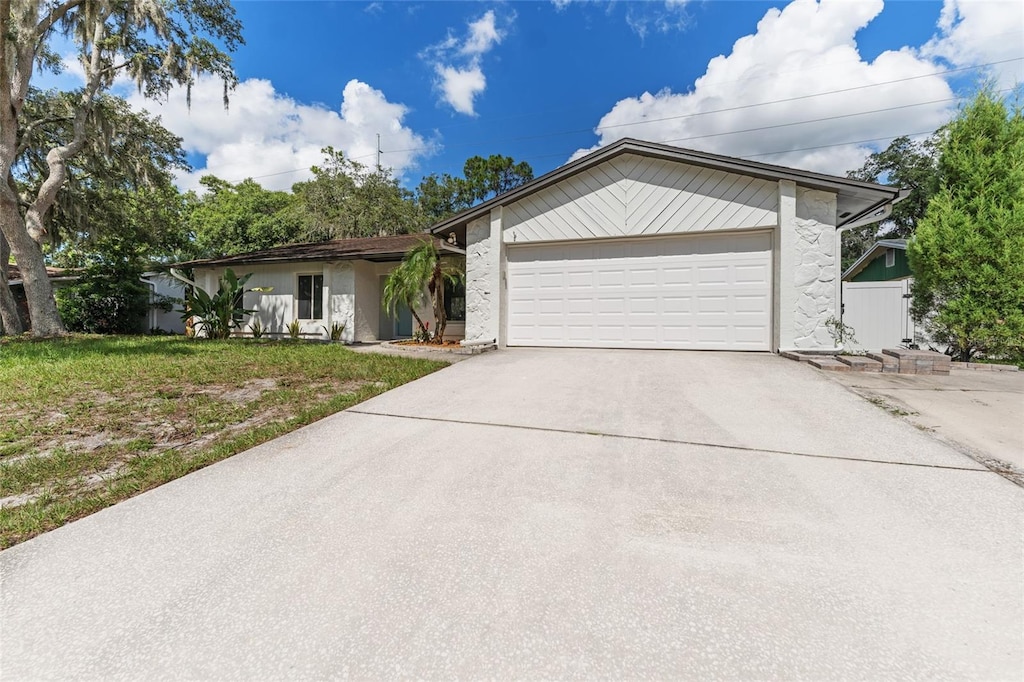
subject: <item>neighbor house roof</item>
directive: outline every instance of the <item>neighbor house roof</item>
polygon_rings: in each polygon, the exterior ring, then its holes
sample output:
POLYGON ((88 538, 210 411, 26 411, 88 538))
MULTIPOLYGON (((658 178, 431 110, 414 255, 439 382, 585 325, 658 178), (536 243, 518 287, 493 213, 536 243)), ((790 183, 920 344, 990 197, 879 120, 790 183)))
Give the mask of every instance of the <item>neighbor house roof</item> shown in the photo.
POLYGON ((364 260, 382 262, 400 260, 408 250, 428 239, 434 239, 441 251, 462 254, 463 250, 427 233, 404 235, 333 240, 321 242, 296 244, 240 254, 179 263, 178 267, 209 267, 264 263, 287 263, 311 261, 364 260))
POLYGON ((758 162, 629 138, 625 138, 570 162, 517 188, 493 198, 430 227, 430 232, 439 233, 464 224, 488 213, 493 207, 511 203, 585 170, 622 154, 636 154, 775 181, 785 179, 792 180, 805 187, 833 192, 839 195, 839 228, 873 214, 890 202, 896 202, 905 195, 900 188, 758 162))
POLYGON ((891 240, 879 240, 869 249, 852 265, 843 273, 842 277, 843 281, 855 276, 865 268, 870 262, 883 253, 886 249, 891 248, 901 250, 906 250, 907 242, 905 239, 893 239, 891 240))
MULTIPOLYGON (((61 268, 51 267, 46 267, 47 275, 51 281, 70 281, 76 279, 79 275, 79 271, 61 268)), ((8 267, 8 285, 21 285, 23 280, 20 270, 17 265, 11 264, 8 267)))

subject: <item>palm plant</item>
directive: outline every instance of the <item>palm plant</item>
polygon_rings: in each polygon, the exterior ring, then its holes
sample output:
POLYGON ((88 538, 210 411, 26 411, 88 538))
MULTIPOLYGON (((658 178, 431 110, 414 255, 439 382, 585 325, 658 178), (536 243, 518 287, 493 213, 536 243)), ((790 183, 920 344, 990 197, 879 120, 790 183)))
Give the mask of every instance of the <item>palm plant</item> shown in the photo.
POLYGON ((386 312, 396 318, 398 305, 403 304, 409 308, 418 326, 418 337, 431 338, 428 326, 417 313, 417 308, 423 304, 428 294, 431 300, 435 323, 435 330, 432 340, 437 343, 442 343, 447 320, 445 310, 445 283, 456 284, 464 280, 465 274, 463 266, 454 258, 442 257, 434 239, 425 239, 422 243, 410 249, 405 255, 402 261, 387 277, 383 292, 383 301, 386 312))
POLYGON ((212 295, 208 293, 178 270, 171 269, 171 275, 191 286, 192 290, 191 296, 186 296, 182 317, 185 321, 194 320, 196 328, 208 338, 217 339, 227 339, 234 328, 241 328, 244 317, 256 311, 243 308, 242 298, 246 290, 244 286, 250 277, 251 273, 239 277, 228 267, 219 279, 217 292, 212 295))

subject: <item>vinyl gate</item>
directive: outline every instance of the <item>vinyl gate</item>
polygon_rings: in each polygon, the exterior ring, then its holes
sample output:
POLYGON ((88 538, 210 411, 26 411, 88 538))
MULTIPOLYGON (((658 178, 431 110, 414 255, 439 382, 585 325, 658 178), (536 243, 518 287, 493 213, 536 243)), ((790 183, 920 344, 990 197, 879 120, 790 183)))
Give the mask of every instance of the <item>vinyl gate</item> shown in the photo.
POLYGON ((883 348, 894 348, 915 342, 915 327, 909 311, 911 278, 894 281, 860 282, 842 282, 843 323, 854 329, 855 347, 870 351, 879 351, 883 348))

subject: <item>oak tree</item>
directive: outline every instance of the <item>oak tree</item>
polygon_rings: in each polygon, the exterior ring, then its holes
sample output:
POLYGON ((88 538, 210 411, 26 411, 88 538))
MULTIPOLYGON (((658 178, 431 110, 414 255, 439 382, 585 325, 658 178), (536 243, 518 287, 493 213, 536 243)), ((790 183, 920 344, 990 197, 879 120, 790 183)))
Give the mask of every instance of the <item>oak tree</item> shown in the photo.
POLYGON ((229 55, 242 41, 241 26, 227 0, 165 0, 161 2, 117 0, 0 0, 0 179, 0 227, 22 273, 34 334, 40 337, 64 332, 45 268, 42 247, 48 233, 47 220, 62 188, 68 180, 68 165, 103 129, 98 106, 103 96, 119 77, 129 77, 146 97, 164 97, 174 86, 185 86, 189 96, 194 79, 203 72, 221 77, 225 85, 225 99, 235 79, 229 55), (14 180, 21 144, 30 137, 34 128, 46 122, 25 109, 36 67, 59 70, 61 61, 52 44, 58 40, 73 47, 85 83, 69 100, 67 133, 45 151, 45 178, 34 194, 21 201, 14 180))

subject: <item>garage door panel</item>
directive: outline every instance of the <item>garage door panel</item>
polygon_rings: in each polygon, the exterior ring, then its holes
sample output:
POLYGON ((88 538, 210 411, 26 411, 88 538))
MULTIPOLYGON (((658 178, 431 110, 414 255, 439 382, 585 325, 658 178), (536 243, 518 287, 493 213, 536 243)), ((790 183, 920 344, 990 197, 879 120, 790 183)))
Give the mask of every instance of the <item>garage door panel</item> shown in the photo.
POLYGON ((627 271, 628 279, 628 286, 633 287, 649 287, 653 288, 657 287, 659 283, 658 270, 655 268, 639 267, 627 271))
POLYGON ((771 288, 770 234, 706 235, 631 241, 510 247, 508 259, 508 344, 595 347, 766 350, 770 348, 771 288))
POLYGON ((659 311, 659 299, 652 297, 632 297, 627 300, 628 312, 631 316, 640 315, 656 315, 659 311))
POLYGON ((733 312, 737 315, 753 315, 760 316, 769 304, 767 295, 738 295, 733 298, 733 312))
POLYGON ((713 296, 709 295, 702 295, 697 297, 696 313, 703 315, 718 315, 727 316, 729 313, 729 297, 722 295, 713 296))
POLYGON ((734 266, 733 271, 733 281, 737 284, 768 284, 768 266, 760 264, 744 264, 734 266))
POLYGON ((566 273, 566 286, 571 289, 576 288, 584 288, 588 289, 593 287, 594 283, 594 273, 590 271, 570 271, 566 273))
POLYGON ((693 269, 689 267, 671 267, 666 267, 661 270, 661 284, 664 286, 674 286, 678 285, 691 286, 693 283, 693 269))
POLYGON ((716 325, 708 325, 697 325, 696 330, 696 339, 699 343, 715 345, 726 346, 728 339, 728 326, 724 324, 716 325))
POLYGON ((734 341, 738 344, 749 346, 757 346, 762 342, 761 335, 763 330, 758 326, 733 325, 732 329, 734 334, 734 341))
POLYGON ((725 285, 729 284, 731 277, 730 266, 706 266, 698 268, 697 273, 697 282, 701 285, 725 285))

